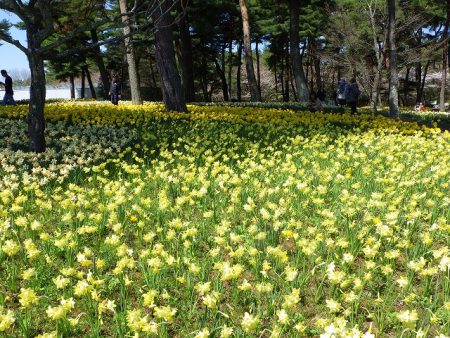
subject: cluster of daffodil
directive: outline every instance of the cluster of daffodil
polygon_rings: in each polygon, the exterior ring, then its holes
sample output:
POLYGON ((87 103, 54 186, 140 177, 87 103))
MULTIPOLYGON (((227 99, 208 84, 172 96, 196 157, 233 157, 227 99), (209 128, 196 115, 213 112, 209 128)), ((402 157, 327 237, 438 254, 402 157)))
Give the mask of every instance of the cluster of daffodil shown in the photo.
POLYGON ((101 162, 120 153, 129 145, 135 142, 139 136, 134 129, 124 127, 100 126, 86 125, 81 126, 67 125, 62 122, 48 123, 46 127, 47 151, 40 154, 27 153, 28 139, 26 132, 26 123, 21 120, 0 118, 0 191, 7 188, 15 189, 35 183, 39 185, 44 185, 53 180, 61 183, 70 173, 90 165, 101 162))
MULTIPOLYGON (((444 338, 450 330, 450 252, 449 248, 450 216, 450 133, 371 115, 297 113, 288 110, 190 106, 190 114, 164 113, 161 106, 148 104, 141 107, 72 103, 48 105, 46 115, 61 129, 66 127, 58 120, 73 121, 73 128, 85 129, 87 125, 136 126, 141 140, 118 156, 110 155, 101 163, 83 165, 83 176, 69 177, 60 183, 26 185, 19 189, 3 188, 0 192, 0 333, 9 336, 46 337, 110 336, 161 337, 435 337, 444 338)), ((4 116, 22 116, 21 108, 13 107, 0 112, 4 116)))

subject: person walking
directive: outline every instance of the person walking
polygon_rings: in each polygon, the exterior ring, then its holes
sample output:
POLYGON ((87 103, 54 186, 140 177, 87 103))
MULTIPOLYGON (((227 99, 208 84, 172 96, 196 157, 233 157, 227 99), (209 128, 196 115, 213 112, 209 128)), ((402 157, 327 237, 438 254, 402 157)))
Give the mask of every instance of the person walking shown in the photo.
POLYGON ((110 87, 110 91, 109 93, 111 102, 115 105, 118 105, 121 93, 121 90, 118 78, 117 76, 114 76, 110 87))
POLYGON ((8 104, 12 105, 16 105, 16 103, 13 96, 14 95, 13 88, 13 83, 12 78, 8 75, 7 71, 3 69, 3 70, 0 71, 1 75, 5 78, 5 82, 0 82, 0 84, 4 86, 5 88, 5 93, 2 101, 2 105, 6 105, 8 104))
POLYGON ((345 89, 345 99, 347 104, 351 109, 351 114, 356 114, 357 112, 357 106, 358 98, 360 94, 360 91, 355 78, 352 78, 349 84, 348 83, 345 89))
POLYGON ((347 84, 345 80, 346 79, 341 79, 338 83, 338 87, 336 91, 337 105, 344 106, 345 106, 346 102, 345 97, 345 91, 347 84))

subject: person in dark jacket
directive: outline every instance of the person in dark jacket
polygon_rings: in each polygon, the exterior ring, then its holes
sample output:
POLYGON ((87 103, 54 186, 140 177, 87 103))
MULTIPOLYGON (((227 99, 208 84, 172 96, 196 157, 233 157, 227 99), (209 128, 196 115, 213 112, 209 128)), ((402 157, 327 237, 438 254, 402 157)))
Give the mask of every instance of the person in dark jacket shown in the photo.
POLYGON ((2 105, 6 105, 8 104, 12 105, 16 105, 16 103, 13 96, 14 95, 13 88, 13 83, 12 79, 8 74, 6 70, 1 70, 0 72, 3 77, 5 78, 5 82, 0 82, 0 84, 4 85, 5 89, 5 93, 2 101, 2 105))
POLYGON ((338 87, 336 91, 336 96, 337 100, 336 104, 341 106, 345 106, 346 102, 345 97, 345 91, 347 83, 346 83, 345 79, 341 79, 338 83, 338 87))
POLYGON ((348 83, 345 89, 345 99, 347 104, 351 109, 351 114, 356 114, 357 112, 357 106, 358 98, 360 94, 360 91, 355 78, 352 78, 349 84, 348 83))
POLYGON ((118 78, 117 76, 114 76, 110 87, 110 91, 109 93, 111 102, 115 105, 118 105, 121 93, 121 90, 118 78))

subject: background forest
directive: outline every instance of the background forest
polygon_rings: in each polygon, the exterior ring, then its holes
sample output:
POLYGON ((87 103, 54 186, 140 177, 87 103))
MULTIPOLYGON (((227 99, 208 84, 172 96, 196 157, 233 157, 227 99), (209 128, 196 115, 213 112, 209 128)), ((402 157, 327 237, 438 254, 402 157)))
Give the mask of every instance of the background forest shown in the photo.
MULTIPOLYGON (((308 95, 298 94, 294 62, 290 53, 292 41, 298 42, 300 58, 305 86, 309 92, 317 92, 322 85, 325 89, 329 100, 333 100, 333 93, 340 78, 349 79, 355 76, 362 90, 362 102, 366 104, 381 105, 387 102, 389 86, 388 13, 386 2, 381 0, 295 1, 251 0, 247 2, 253 63, 258 90, 263 101, 308 101, 308 95), (299 20, 291 27, 293 17, 299 20)), ((175 54, 188 101, 238 101, 251 99, 244 58, 242 17, 238 1, 228 0, 183 0, 173 6, 175 54)), ((439 100, 441 86, 446 86, 442 80, 449 62, 442 62, 448 58, 448 1, 413 1, 397 1, 396 32, 399 82, 398 97, 401 105, 412 105, 420 101, 439 100)), ((103 74, 114 72, 120 75, 123 83, 127 83, 129 79, 127 52, 130 48, 120 41, 90 51, 60 62, 50 64, 48 76, 63 80, 75 77, 83 78, 90 73, 103 74)), ((150 32, 136 35, 132 38, 138 77, 132 81, 139 81, 143 97, 148 100, 161 100, 160 83, 155 56, 155 36, 150 32)), ((82 0, 86 13, 77 11, 78 20, 70 24, 80 25, 92 15, 92 4, 82 0)), ((99 37, 91 32, 80 39, 79 44, 83 44, 92 39, 102 39, 122 32, 115 30, 109 30, 99 37)), ((113 4, 109 7, 96 1, 106 11, 118 11, 118 6, 113 4)), ((136 21, 145 20, 137 16, 136 21)))

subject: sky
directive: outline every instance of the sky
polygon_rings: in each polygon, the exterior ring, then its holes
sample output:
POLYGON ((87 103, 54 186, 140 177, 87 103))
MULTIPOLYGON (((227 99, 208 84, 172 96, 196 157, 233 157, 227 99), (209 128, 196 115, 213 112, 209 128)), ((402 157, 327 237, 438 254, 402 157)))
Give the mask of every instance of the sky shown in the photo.
MULTIPOLYGON (((1 45, 0 48, 0 68, 8 71, 15 70, 28 70, 29 68, 28 62, 25 54, 16 47, 5 42, 0 40, 1 45)), ((11 30, 11 34, 13 38, 19 40, 22 44, 26 44, 26 36, 25 32, 12 28, 11 30)), ((0 21, 5 19, 11 22, 17 22, 17 17, 14 16, 5 11, 0 10, 0 21)))

